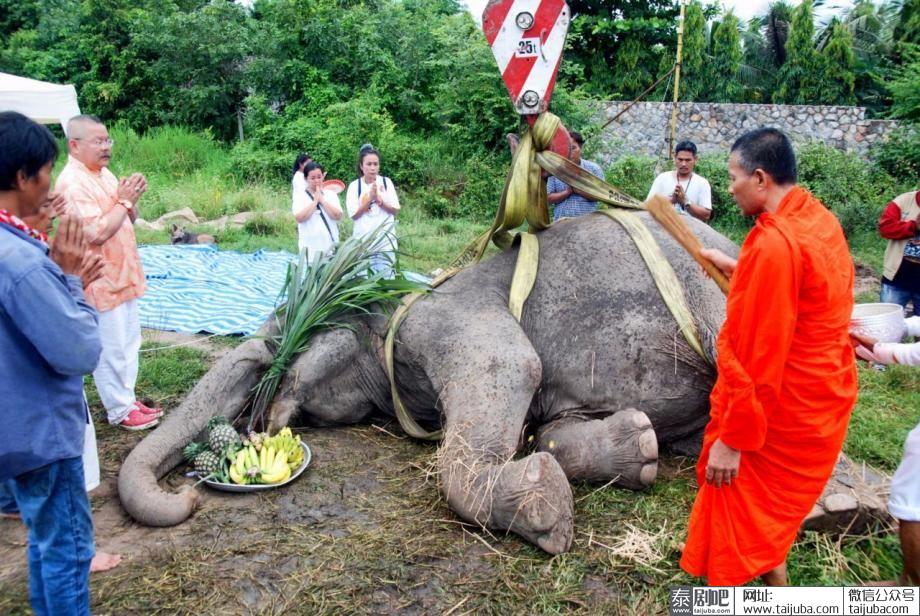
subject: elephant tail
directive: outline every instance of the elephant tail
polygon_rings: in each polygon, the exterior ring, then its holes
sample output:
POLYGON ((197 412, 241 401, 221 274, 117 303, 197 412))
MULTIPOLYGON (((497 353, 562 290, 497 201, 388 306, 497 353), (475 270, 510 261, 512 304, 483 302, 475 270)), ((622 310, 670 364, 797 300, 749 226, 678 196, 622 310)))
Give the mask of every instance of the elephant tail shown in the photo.
POLYGON ((118 492, 122 505, 130 516, 143 525, 162 527, 180 524, 192 514, 200 498, 194 487, 185 486, 177 493, 166 492, 157 481, 180 463, 184 446, 205 432, 209 419, 218 414, 233 420, 244 408, 253 388, 272 361, 272 354, 261 339, 250 339, 237 347, 219 360, 191 391, 179 407, 167 414, 158 427, 135 447, 124 461, 118 477, 118 492))

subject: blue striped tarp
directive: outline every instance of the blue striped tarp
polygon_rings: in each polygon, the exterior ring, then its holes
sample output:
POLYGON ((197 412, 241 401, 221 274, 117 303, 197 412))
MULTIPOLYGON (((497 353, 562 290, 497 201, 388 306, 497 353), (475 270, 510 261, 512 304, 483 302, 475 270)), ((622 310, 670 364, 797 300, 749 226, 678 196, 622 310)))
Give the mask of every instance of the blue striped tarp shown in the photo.
POLYGON ((141 327, 189 333, 207 332, 224 335, 254 333, 272 313, 284 284, 288 263, 296 256, 289 252, 260 250, 251 254, 220 250, 212 245, 142 245, 139 249, 148 287, 146 293, 139 302, 141 327))

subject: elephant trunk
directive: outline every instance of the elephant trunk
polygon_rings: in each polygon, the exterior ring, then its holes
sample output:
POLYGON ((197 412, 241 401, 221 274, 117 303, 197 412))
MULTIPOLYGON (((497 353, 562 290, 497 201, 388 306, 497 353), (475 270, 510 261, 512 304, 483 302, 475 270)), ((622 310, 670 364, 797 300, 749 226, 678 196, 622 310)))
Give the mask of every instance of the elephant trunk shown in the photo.
POLYGON ((165 492, 158 484, 158 480, 181 462, 184 447, 204 432, 210 418, 219 414, 231 419, 242 411, 255 385, 272 360, 272 354, 261 339, 250 339, 221 358, 193 389, 178 408, 169 413, 159 427, 138 444, 130 453, 123 464, 118 476, 118 490, 121 503, 130 516, 141 523, 150 526, 172 526, 180 523, 191 515, 198 501, 195 489, 185 485, 178 493, 165 492))

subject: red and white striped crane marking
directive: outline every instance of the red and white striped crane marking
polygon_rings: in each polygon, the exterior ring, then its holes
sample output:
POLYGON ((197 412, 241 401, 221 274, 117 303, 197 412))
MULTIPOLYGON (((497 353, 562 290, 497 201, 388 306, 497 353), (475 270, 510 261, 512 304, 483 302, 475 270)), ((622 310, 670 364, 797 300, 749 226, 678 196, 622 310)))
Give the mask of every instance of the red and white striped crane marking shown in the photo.
POLYGON ((536 115, 548 105, 554 86, 571 17, 570 9, 564 0, 491 0, 483 12, 482 27, 514 105, 520 115, 536 115))

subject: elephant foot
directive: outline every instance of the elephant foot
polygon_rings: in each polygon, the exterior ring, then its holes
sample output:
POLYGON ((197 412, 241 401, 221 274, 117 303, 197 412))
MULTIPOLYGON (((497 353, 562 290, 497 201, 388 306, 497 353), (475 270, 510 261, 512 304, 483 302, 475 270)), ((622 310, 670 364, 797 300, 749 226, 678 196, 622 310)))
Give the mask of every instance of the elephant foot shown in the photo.
POLYGON ((493 506, 490 526, 507 529, 520 535, 535 544, 548 553, 557 554, 569 551, 573 538, 574 502, 569 482, 563 470, 551 455, 536 453, 524 459, 509 463, 502 469, 493 492, 493 506))
POLYGON ((449 504, 463 518, 486 527, 514 532, 552 555, 569 551, 573 538, 574 503, 570 485, 562 469, 553 457, 547 454, 535 453, 524 459, 500 464, 469 465, 469 459, 454 459, 444 470, 442 489, 449 504))
POLYGON ((614 485, 634 489, 642 489, 653 483, 657 475, 658 446, 656 436, 650 420, 645 413, 634 409, 626 409, 600 420, 579 421, 571 418, 547 425, 540 431, 538 439, 538 451, 553 454, 570 480, 600 481, 613 481, 614 485))

